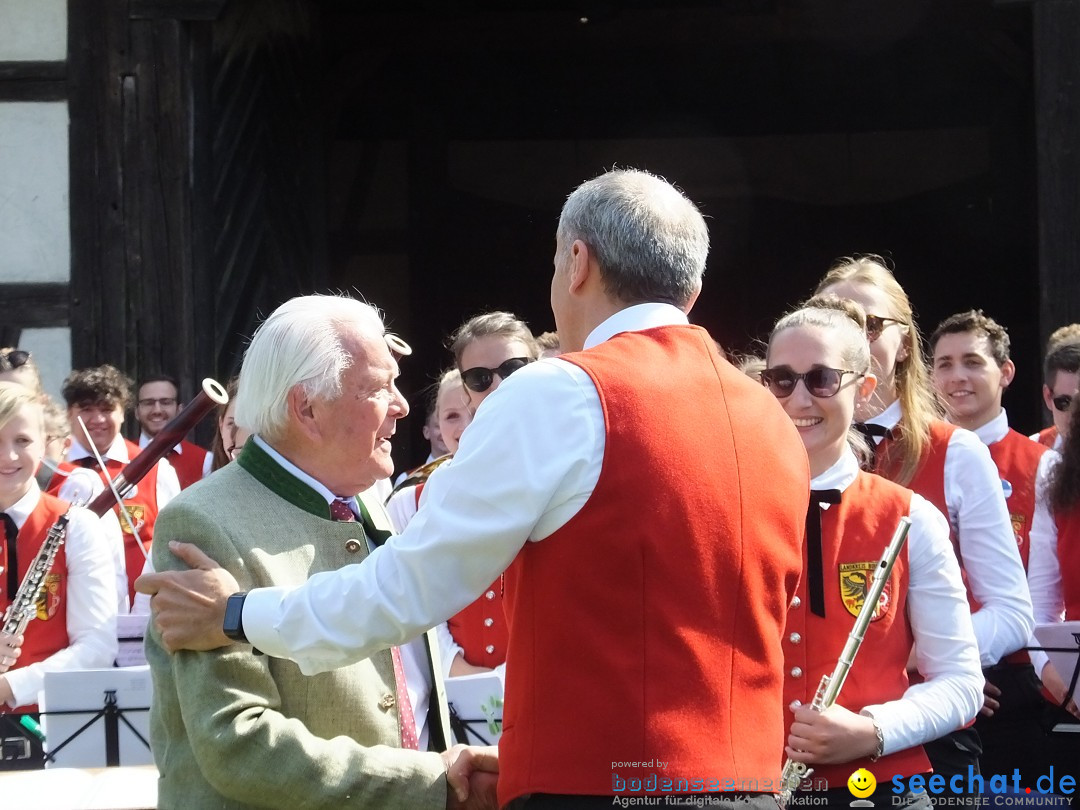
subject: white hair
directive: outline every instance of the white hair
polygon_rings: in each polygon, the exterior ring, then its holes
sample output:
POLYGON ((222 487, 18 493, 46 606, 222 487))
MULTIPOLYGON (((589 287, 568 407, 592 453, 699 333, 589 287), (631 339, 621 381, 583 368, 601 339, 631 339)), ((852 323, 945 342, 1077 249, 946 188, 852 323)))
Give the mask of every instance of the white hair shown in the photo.
POLYGON ((279 306, 257 329, 245 354, 239 378, 236 400, 235 420, 238 425, 268 439, 278 438, 286 425, 288 392, 300 383, 308 397, 332 400, 341 395, 341 376, 355 359, 342 346, 342 337, 363 332, 371 332, 381 337, 385 334, 385 327, 377 310, 370 305, 348 297, 329 295, 308 295, 294 298, 279 306))

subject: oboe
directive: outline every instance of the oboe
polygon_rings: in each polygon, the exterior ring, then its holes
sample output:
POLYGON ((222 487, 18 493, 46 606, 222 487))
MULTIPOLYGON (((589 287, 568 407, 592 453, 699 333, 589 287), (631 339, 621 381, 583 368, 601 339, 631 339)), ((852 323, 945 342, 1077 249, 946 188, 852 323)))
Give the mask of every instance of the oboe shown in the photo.
MULTIPOLYGON (((837 699, 848 674, 899 554, 906 540, 911 524, 910 517, 904 516, 900 520, 895 532, 877 565, 865 599, 833 672, 822 677, 810 707, 820 712, 832 706, 837 699)), ((781 808, 786 807, 798 787, 814 771, 809 765, 787 758, 783 767, 779 800, 781 808)))

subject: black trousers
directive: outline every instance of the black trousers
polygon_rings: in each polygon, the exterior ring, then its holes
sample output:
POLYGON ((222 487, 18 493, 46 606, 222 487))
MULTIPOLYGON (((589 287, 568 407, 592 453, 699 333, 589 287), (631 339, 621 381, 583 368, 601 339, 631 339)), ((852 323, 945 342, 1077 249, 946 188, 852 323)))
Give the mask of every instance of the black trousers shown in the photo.
MULTIPOLYGON (((924 745, 924 749, 931 763, 935 775, 942 775, 945 779, 945 784, 949 784, 952 777, 959 774, 962 778, 958 782, 966 787, 968 783, 969 769, 972 774, 980 774, 979 759, 982 752, 981 742, 977 731, 972 727, 954 731, 947 735, 924 745)), ((952 794, 952 806, 957 806, 959 798, 973 798, 966 793, 952 794)))
POLYGON ((988 777, 999 774, 1009 776, 1011 783, 1014 770, 1019 770, 1021 787, 1035 787, 1037 778, 1046 773, 1050 759, 1049 738, 1040 723, 1047 704, 1040 691, 1040 684, 1030 664, 1012 664, 1004 663, 983 670, 987 681, 1000 689, 1002 693, 998 699, 1001 705, 992 717, 978 715, 975 724, 983 749, 979 759, 981 773, 988 777))

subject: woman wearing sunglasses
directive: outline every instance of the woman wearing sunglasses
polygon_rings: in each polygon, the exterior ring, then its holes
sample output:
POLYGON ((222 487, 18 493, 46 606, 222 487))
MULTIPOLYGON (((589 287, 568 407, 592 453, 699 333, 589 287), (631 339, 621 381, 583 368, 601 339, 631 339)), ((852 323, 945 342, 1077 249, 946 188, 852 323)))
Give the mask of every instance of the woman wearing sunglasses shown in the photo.
MULTIPOLYGON (((804 573, 790 610, 785 639, 785 698, 793 714, 786 750, 787 757, 812 765, 814 786, 827 782, 828 793, 813 796, 839 808, 851 802, 846 780, 860 767, 905 778, 929 772, 930 765, 921 745, 972 719, 981 703, 981 677, 976 646, 958 565, 950 547, 947 522, 925 499, 883 478, 862 471, 852 446, 865 451, 861 436, 851 430, 854 412, 872 398, 875 388, 861 307, 833 297, 822 297, 779 320, 770 339, 762 381, 777 398, 801 436, 810 462, 812 496, 804 555, 804 573), (821 713, 809 708, 822 675, 832 672, 854 623, 877 563, 901 517, 910 514, 913 525, 836 705, 821 713), (926 682, 909 687, 907 668, 914 640, 916 665, 926 682)), ((930 807, 927 794, 909 791, 902 797, 907 807, 930 807)), ((890 790, 878 790, 876 805, 892 805, 896 795, 890 790)))
MULTIPOLYGON (((456 676, 492 669, 505 663, 507 630, 502 600, 501 578, 479 597, 440 627, 440 645, 445 675, 456 676)), ((436 414, 440 431, 451 455, 457 451, 460 438, 472 418, 458 369, 452 369, 441 374, 436 395, 436 414)), ((402 532, 417 512, 426 481, 396 490, 387 503, 387 510, 396 533, 402 532)), ((449 461, 450 455, 441 458, 449 461)))
POLYGON ((451 337, 450 349, 454 356, 472 409, 474 413, 484 399, 496 390, 504 379, 517 370, 539 358, 539 349, 535 338, 525 323, 508 312, 498 311, 476 316, 463 323, 451 337))
MULTIPOLYGON (((1005 656, 1025 646, 1034 622, 1026 579, 996 469, 985 445, 971 432, 951 426, 941 419, 922 352, 922 342, 907 295, 879 256, 862 256, 838 261, 818 284, 818 293, 830 293, 859 303, 867 313, 867 333, 878 388, 856 414, 867 421, 866 430, 877 430, 875 471, 925 497, 948 518, 966 579, 973 612, 972 621, 983 667, 993 666, 1005 656)), ((969 765, 978 773, 979 737, 973 728, 959 729, 926 747, 935 771, 947 778, 959 773, 966 781, 969 765)), ((993 686, 988 686, 984 713, 992 713, 997 706, 993 686)))

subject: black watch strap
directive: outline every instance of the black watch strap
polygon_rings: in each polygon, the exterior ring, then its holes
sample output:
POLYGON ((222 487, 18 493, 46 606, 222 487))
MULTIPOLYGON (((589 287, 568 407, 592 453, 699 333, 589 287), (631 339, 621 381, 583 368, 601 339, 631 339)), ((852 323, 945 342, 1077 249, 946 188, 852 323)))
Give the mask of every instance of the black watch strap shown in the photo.
POLYGON ((243 608, 247 593, 239 592, 228 597, 223 624, 223 632, 230 639, 234 641, 244 643, 248 642, 243 625, 243 608))

